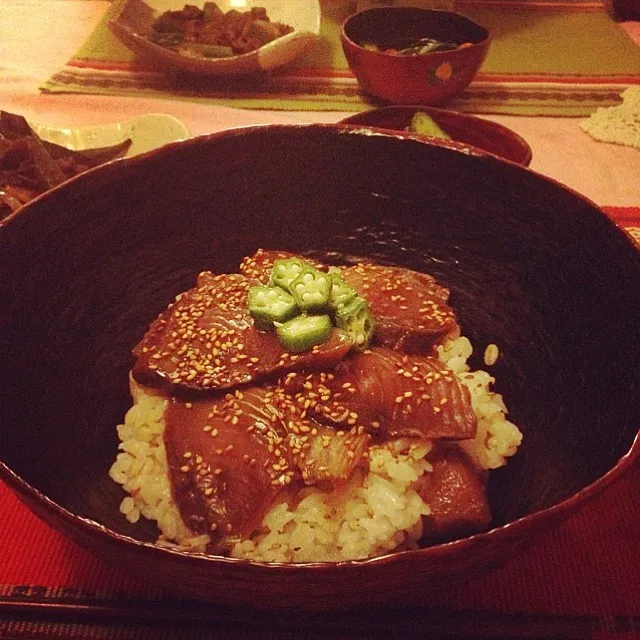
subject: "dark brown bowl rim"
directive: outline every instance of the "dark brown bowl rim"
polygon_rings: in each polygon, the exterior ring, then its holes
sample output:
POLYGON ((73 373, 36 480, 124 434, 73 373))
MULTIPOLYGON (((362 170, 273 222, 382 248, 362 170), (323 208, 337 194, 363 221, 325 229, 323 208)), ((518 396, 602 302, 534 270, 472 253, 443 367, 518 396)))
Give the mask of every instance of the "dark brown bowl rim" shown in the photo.
POLYGON ((416 13, 421 12, 425 14, 444 14, 453 16, 464 20, 472 24, 485 32, 486 36, 480 41, 472 43, 464 49, 469 51, 485 46, 490 43, 492 38, 490 33, 487 28, 459 13, 452 11, 433 9, 414 7, 374 7, 354 12, 345 18, 342 23, 340 31, 342 39, 354 47, 361 51, 365 51, 373 56, 378 56, 384 59, 419 60, 435 59, 449 57, 460 49, 444 51, 436 51, 420 56, 402 56, 395 54, 390 54, 383 51, 378 51, 366 49, 360 44, 352 39, 347 35, 346 30, 351 21, 365 14, 382 13, 416 13))
MULTIPOLYGON (((249 567, 277 575, 289 571, 333 573, 337 571, 355 571, 365 567, 377 567, 407 560, 420 556, 442 557, 463 550, 471 551, 516 535, 521 531, 533 526, 564 519, 611 484, 640 457, 640 424, 630 447, 607 472, 569 497, 556 504, 484 532, 449 542, 411 550, 390 553, 367 559, 336 562, 286 563, 271 563, 190 552, 159 546, 155 543, 142 541, 114 531, 94 520, 73 513, 50 498, 23 479, 0 459, 0 476, 21 501, 24 496, 74 527, 81 526, 103 538, 119 544, 147 549, 154 553, 161 553, 191 561, 200 561, 215 566, 220 565, 249 567)), ((362 135, 363 128, 350 125, 324 124, 270 124, 241 126, 173 142, 133 157, 116 159, 73 177, 29 202, 0 223, 0 228, 26 212, 36 203, 77 181, 86 180, 91 173, 118 171, 121 164, 132 165, 145 162, 146 158, 171 154, 175 149, 197 145, 221 138, 245 135, 264 129, 326 129, 335 130, 343 135, 362 135)), ((390 133, 389 129, 365 129, 367 135, 408 139, 423 144, 447 148, 453 151, 517 166, 522 171, 528 172, 573 194, 600 211, 600 207, 578 192, 529 168, 466 145, 408 134, 390 133)), ((634 242, 627 234, 623 234, 629 243, 634 242)))
POLYGON ((517 160, 465 142, 458 142, 466 147, 476 149, 481 152, 498 157, 508 162, 512 162, 528 168, 533 156, 531 147, 524 138, 514 131, 504 125, 469 114, 427 105, 391 105, 383 107, 362 111, 342 119, 337 124, 356 126, 388 132, 412 135, 416 135, 426 139, 434 139, 423 134, 410 134, 410 132, 377 124, 369 124, 365 122, 359 122, 359 119, 364 119, 369 115, 379 114, 423 111, 428 113, 452 115, 465 121, 475 123, 480 123, 480 126, 498 131, 516 142, 520 148, 522 153, 517 160))

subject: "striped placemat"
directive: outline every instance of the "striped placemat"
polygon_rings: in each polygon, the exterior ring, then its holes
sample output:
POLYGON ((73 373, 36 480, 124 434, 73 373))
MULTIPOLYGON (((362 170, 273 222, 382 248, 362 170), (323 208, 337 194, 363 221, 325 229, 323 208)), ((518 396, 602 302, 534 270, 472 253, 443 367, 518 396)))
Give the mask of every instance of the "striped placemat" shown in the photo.
MULTIPOLYGON (((548 2, 508 0, 470 0, 456 2, 453 9, 488 27, 493 37, 491 48, 481 71, 462 96, 448 106, 462 111, 481 113, 533 115, 585 116, 602 106, 611 106, 620 102, 619 95, 626 86, 640 83, 640 49, 607 12, 603 3, 582 1, 548 2)), ((108 30, 107 21, 118 9, 121 0, 115 0, 87 40, 65 66, 42 85, 41 90, 48 93, 85 93, 182 99, 240 108, 323 111, 358 111, 376 106, 376 102, 361 91, 344 58, 339 38, 341 21, 357 7, 369 4, 342 0, 325 0, 322 4, 322 44, 290 66, 263 77, 237 80, 175 79, 139 60, 108 30)), ((427 0, 397 0, 394 4, 433 5, 427 0)))

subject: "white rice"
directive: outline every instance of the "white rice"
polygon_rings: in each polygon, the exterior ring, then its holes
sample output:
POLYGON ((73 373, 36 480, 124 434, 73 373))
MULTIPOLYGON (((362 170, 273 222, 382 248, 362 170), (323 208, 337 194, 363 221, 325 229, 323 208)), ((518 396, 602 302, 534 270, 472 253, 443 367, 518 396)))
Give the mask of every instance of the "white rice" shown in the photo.
POLYGON ((439 356, 470 391, 472 406, 478 420, 477 436, 472 440, 464 441, 458 443, 481 470, 495 469, 506 464, 507 458, 515 454, 522 440, 522 435, 516 425, 506 419, 507 409, 500 394, 491 391, 491 385, 496 381, 490 374, 482 370, 470 371, 467 361, 473 351, 470 341, 464 336, 451 341, 438 348, 439 356))
MULTIPOLYGON (((422 516, 430 513, 429 506, 422 500, 414 487, 418 478, 432 469, 425 458, 431 448, 429 443, 410 444, 408 439, 370 448, 368 468, 356 472, 345 487, 329 492, 316 487, 305 487, 292 500, 274 505, 265 516, 260 535, 236 544, 231 552, 232 556, 271 562, 339 561, 377 556, 393 550, 415 547, 422 534, 422 516)), ((159 544, 172 545, 191 551, 205 551, 209 536, 195 536, 184 523, 171 494, 163 436, 166 399, 132 384, 133 405, 118 428, 119 452, 109 474, 129 495, 123 499, 119 509, 130 522, 137 522, 141 515, 156 522, 161 532, 159 544)), ((480 469, 494 469, 506 464, 506 458, 514 454, 523 437, 516 426, 505 418, 507 411, 501 396, 489 390, 494 380, 486 371, 470 371, 466 362, 473 351, 468 338, 461 337, 438 349, 440 359, 452 369, 471 393, 472 405, 478 419, 478 432, 475 439, 459 443, 480 469)))

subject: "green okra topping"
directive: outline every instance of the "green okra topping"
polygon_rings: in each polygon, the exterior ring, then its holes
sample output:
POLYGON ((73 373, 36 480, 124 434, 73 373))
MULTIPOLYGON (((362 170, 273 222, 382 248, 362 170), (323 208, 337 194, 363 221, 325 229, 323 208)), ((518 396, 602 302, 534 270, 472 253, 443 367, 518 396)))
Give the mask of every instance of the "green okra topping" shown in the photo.
POLYGON ((262 324, 267 324, 275 322, 285 322, 291 318, 299 312, 297 308, 296 303, 292 295, 280 287, 271 287, 259 285, 251 288, 248 293, 248 305, 249 311, 255 320, 262 324))
POLYGON ((275 323, 276 331, 281 344, 290 352, 297 353, 305 351, 316 345, 321 344, 326 341, 329 337, 333 328, 333 324, 329 315, 311 315, 301 314, 284 323, 275 323))
POLYGON ((366 300, 360 296, 356 296, 348 302, 337 309, 335 315, 336 326, 345 331, 351 336, 356 349, 361 350, 367 349, 372 339, 375 327, 375 321, 366 300))
POLYGON ((290 290, 299 308, 304 312, 312 311, 325 312, 328 310, 330 296, 332 288, 332 276, 326 273, 310 268, 305 268, 289 285, 290 290))
POLYGON ((273 286, 278 286, 290 292, 289 287, 292 281, 296 279, 309 265, 297 258, 283 259, 275 260, 271 275, 269 284, 273 286))
POLYGON ((297 258, 275 260, 268 284, 251 287, 248 294, 248 309, 257 326, 263 329, 274 329, 282 346, 293 353, 302 352, 326 341, 335 327, 345 332, 351 339, 355 350, 365 350, 369 346, 374 332, 375 322, 366 300, 344 281, 337 268, 330 268, 329 272, 320 271, 307 262, 297 258))

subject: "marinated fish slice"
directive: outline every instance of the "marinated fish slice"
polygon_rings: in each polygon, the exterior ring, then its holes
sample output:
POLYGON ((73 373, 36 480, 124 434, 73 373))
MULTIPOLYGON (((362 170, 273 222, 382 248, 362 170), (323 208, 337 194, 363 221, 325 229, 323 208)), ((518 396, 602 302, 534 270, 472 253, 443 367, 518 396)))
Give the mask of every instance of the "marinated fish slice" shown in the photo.
POLYGON ((257 283, 241 274, 216 275, 204 273, 199 276, 197 286, 176 298, 175 302, 153 322, 144 338, 134 349, 136 360, 132 370, 133 377, 138 383, 176 393, 200 393, 232 388, 292 370, 315 370, 329 368, 345 357, 351 346, 351 341, 344 332, 333 328, 327 341, 301 353, 291 354, 285 351, 274 332, 257 328, 247 308, 248 289, 257 283))
POLYGON ((173 496, 185 524, 196 534, 209 534, 211 538, 210 551, 219 552, 252 533, 260 524, 264 515, 275 499, 291 482, 296 472, 292 469, 288 448, 284 446, 286 434, 269 399, 266 388, 250 388, 215 400, 188 402, 172 399, 165 412, 165 428, 164 437, 173 496))
POLYGON ((385 439, 405 436, 432 439, 465 439, 475 436, 477 423, 469 392, 446 366, 434 356, 409 356, 381 346, 358 354, 353 354, 339 363, 332 372, 289 375, 284 382, 287 391, 297 397, 306 397, 309 401, 309 411, 320 421, 349 429, 355 426, 362 426, 369 432, 385 439))
POLYGON ((303 407, 297 406, 281 388, 251 387, 210 400, 188 402, 172 399, 166 410, 164 436, 172 493, 185 524, 196 534, 209 534, 211 539, 210 551, 220 552, 258 528, 269 508, 282 492, 301 483, 314 484, 321 482, 331 485, 347 480, 355 468, 364 462, 370 439, 368 434, 344 433, 316 423, 307 418, 303 407))
POLYGON ((341 268, 340 273, 345 283, 353 288, 368 301, 373 315, 376 321, 375 339, 378 344, 409 353, 425 354, 431 352, 434 344, 439 342, 447 335, 455 336, 460 332, 455 314, 447 302, 450 291, 438 284, 432 276, 402 268, 363 263, 355 266, 341 268))
POLYGON ((445 445, 441 444, 429 454, 428 459, 434 469, 429 473, 425 473, 421 478, 419 492, 423 500, 429 505, 431 514, 423 517, 423 539, 430 542, 443 541, 462 537, 485 530, 489 526, 491 515, 486 493, 486 475, 475 468, 465 453, 456 444, 445 445))
POLYGON ((309 485, 322 484, 328 484, 334 486, 349 479, 353 471, 364 463, 371 440, 371 436, 365 432, 358 433, 354 430, 346 432, 337 430, 318 424, 315 428, 316 434, 311 436, 308 441, 309 446, 304 452, 304 457, 296 457, 296 465, 301 471, 304 482, 309 485))
MULTIPOLYGON (((294 466, 306 484, 315 484, 319 482, 330 485, 335 485, 347 480, 351 475, 355 468, 363 464, 371 441, 370 435, 365 432, 364 428, 356 426, 348 430, 336 429, 315 421, 309 411, 310 401, 303 394, 293 397, 287 392, 283 384, 268 389, 266 397, 273 411, 282 423, 282 427, 286 433, 285 446, 290 454, 294 466)), ((290 372, 285 379, 296 377, 297 372, 290 372)))

